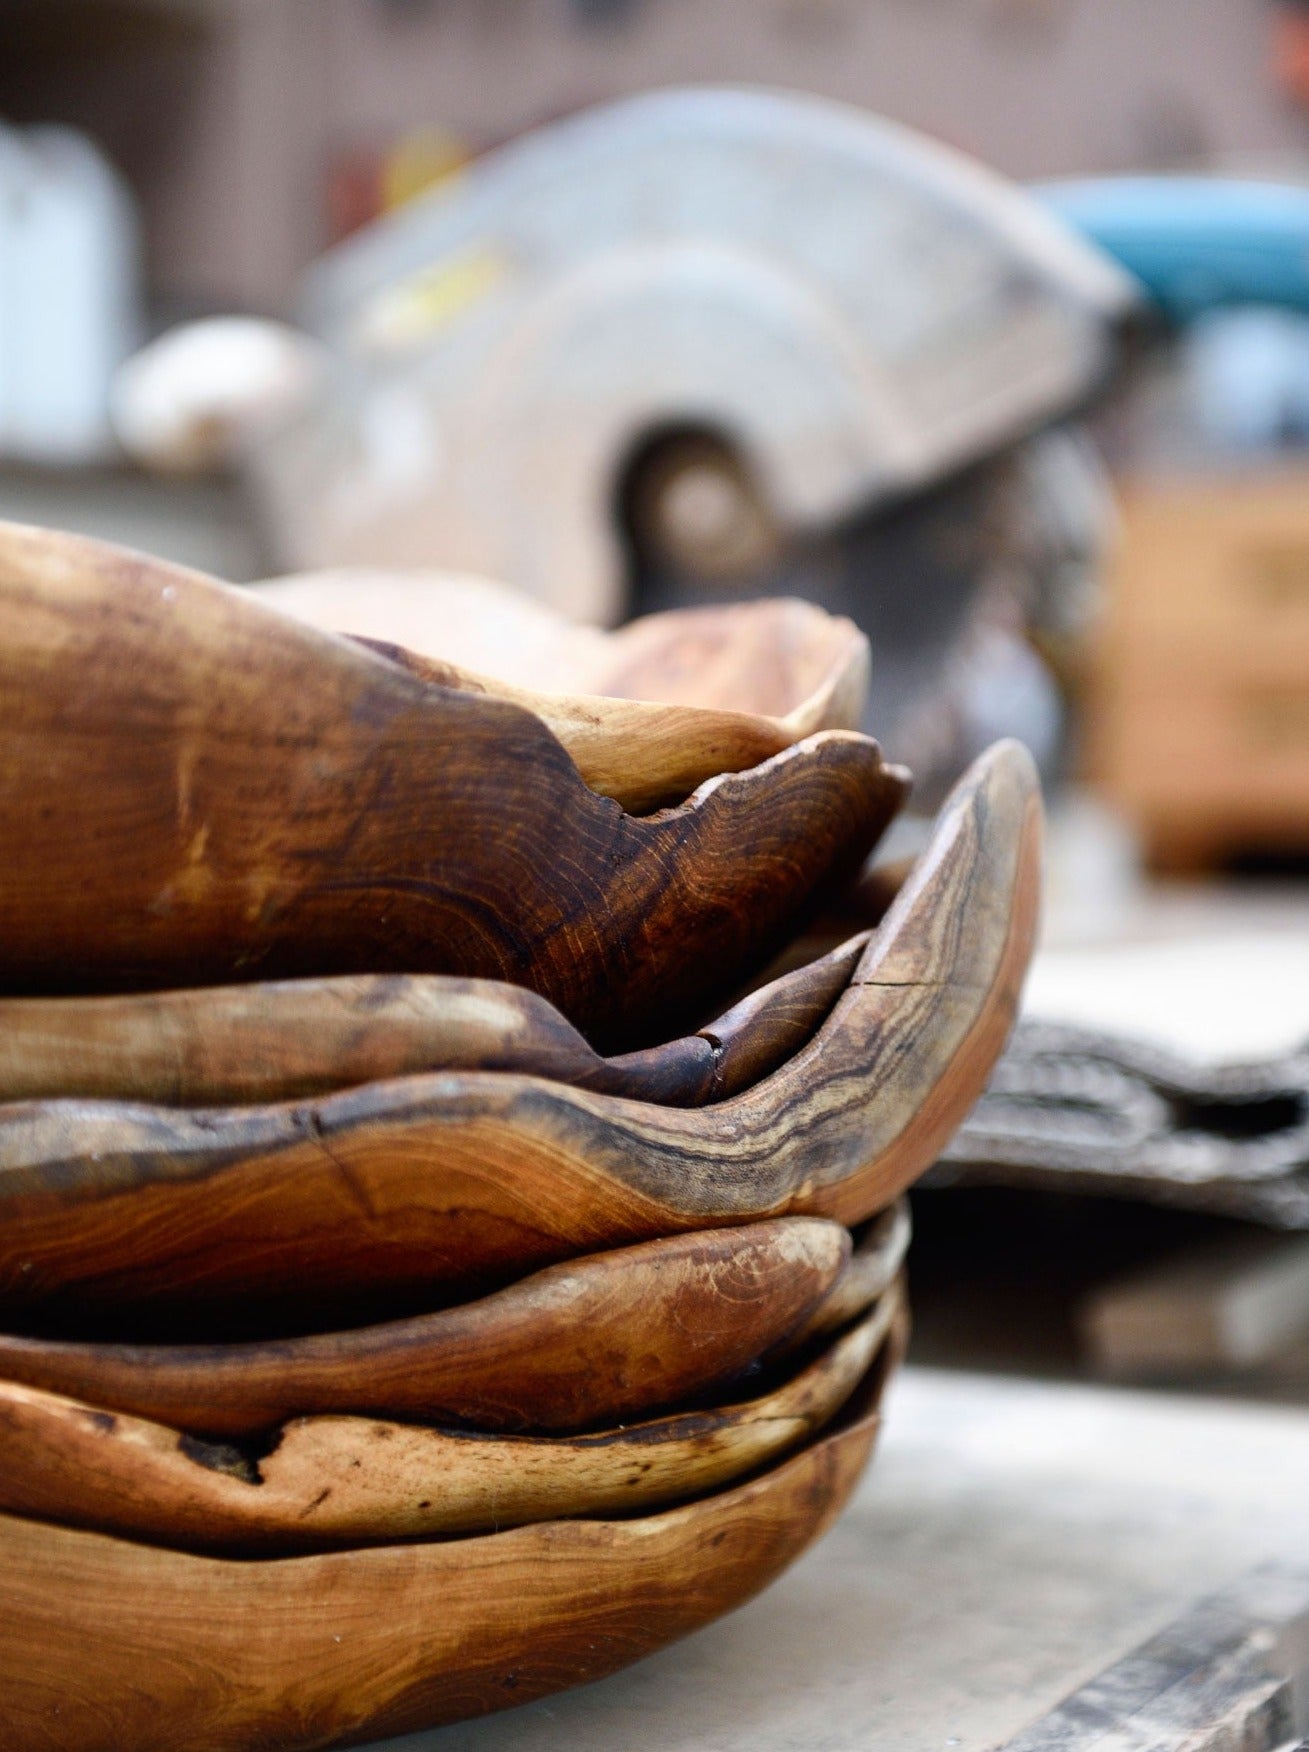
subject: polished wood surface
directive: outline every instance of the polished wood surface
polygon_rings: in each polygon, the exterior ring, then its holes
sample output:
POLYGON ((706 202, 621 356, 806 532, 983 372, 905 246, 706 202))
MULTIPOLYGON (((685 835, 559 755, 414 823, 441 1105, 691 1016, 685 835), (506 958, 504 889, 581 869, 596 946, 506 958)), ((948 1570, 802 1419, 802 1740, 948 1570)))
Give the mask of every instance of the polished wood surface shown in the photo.
POLYGON ((9 757, 0 767, 0 969, 9 991, 123 989, 317 973, 436 972, 507 980, 545 995, 603 1052, 631 1049, 682 1032, 772 953, 816 891, 862 860, 902 800, 906 782, 867 739, 839 731, 807 738, 746 773, 718 776, 680 807, 638 818, 587 788, 562 746, 533 715, 505 702, 432 686, 349 640, 321 633, 204 577, 73 536, 0 524, 0 730, 9 757))
POLYGON ((971 774, 879 926, 762 988, 763 969, 853 877, 904 799, 908 777, 852 731, 868 674, 863 635, 799 603, 667 617, 588 644, 606 685, 554 691, 322 631, 209 579, 71 536, 0 526, 0 831, 0 1310, 0 1744, 17 1752, 263 1752, 349 1743, 487 1712, 610 1672, 750 1598, 832 1521, 869 1457, 882 1389, 904 1350, 906 1214, 887 1207, 977 1091, 1006 1029, 1030 939, 1037 815, 1030 766, 1003 747, 971 774))
POLYGON ((894 1279, 869 1313, 798 1372, 753 1399, 571 1437, 498 1436, 351 1417, 304 1417, 275 1431, 266 1456, 197 1441, 172 1428, 0 1380, 0 1510, 187 1550, 242 1554, 304 1551, 442 1534, 490 1531, 565 1516, 645 1512, 719 1488, 810 1440, 835 1415, 866 1373, 901 1308, 902 1291, 894 1279))
POLYGON ((850 1237, 840 1225, 812 1218, 783 1219, 662 1239, 558 1264, 484 1299, 430 1314, 343 1332, 319 1333, 276 1341, 199 1345, 93 1343, 0 1335, 0 1377, 205 1434, 251 1434, 300 1415, 338 1412, 464 1423, 482 1430, 574 1431, 646 1413, 726 1385, 803 1324, 832 1289, 851 1255, 850 1237))
POLYGON ((801 738, 782 721, 750 714, 587 695, 548 694, 517 687, 386 641, 365 639, 359 642, 427 682, 462 692, 502 699, 533 713, 562 744, 589 788, 639 815, 683 801, 703 783, 724 772, 740 772, 767 760, 801 738))
POLYGON ((858 1481, 876 1438, 879 1393, 899 1347, 894 1337, 837 1429, 750 1482, 652 1517, 550 1522, 475 1538, 410 1543, 264 1561, 235 1561, 173 1552, 15 1517, 0 1517, 0 1739, 8 1752, 267 1752, 300 1752, 396 1734, 493 1711, 600 1677, 691 1632, 755 1595, 833 1523, 858 1481))
POLYGON ((902 1274, 912 1233, 908 1200, 902 1197, 856 1234, 851 1256, 831 1289, 806 1320, 772 1352, 773 1359, 782 1359, 803 1351, 860 1318, 880 1298, 886 1295, 902 1274))
POLYGON ((464 1072, 383 1083, 305 1103, 193 1112, 92 1102, 23 1103, 0 1111, 0 1299, 11 1308, 240 1307, 255 1297, 295 1312, 350 1285, 455 1297, 573 1254, 657 1235, 789 1212, 829 1215, 853 1225, 884 1207, 934 1160, 983 1087, 1009 1033, 1033 940, 1037 906, 1041 811, 1031 759, 1014 744, 1000 744, 974 766, 948 800, 929 844, 863 954, 849 985, 806 1046, 744 1092, 706 1108, 678 1109, 597 1094, 536 1078, 464 1072))
POLYGON ((447 1069, 517 1071, 629 1098, 689 1106, 726 1098, 776 1068, 812 1035, 846 985, 868 939, 863 933, 829 954, 759 989, 696 1033, 635 1053, 605 1060, 551 1004, 521 987, 435 975, 360 975, 124 995, 0 999, 0 1103, 70 1095, 194 1106, 292 1099, 384 1079, 447 1069))

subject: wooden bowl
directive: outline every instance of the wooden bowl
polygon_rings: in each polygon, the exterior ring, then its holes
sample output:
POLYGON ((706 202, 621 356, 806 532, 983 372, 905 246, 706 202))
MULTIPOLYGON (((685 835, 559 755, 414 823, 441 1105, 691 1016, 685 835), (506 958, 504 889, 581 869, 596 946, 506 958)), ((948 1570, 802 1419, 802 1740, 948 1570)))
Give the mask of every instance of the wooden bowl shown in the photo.
POLYGON ((848 986, 807 1044, 770 1074, 726 1101, 685 1109, 623 1099, 526 1076, 461 1071, 381 1083, 303 1103, 193 1111, 99 1102, 31 1102, 0 1110, 0 1301, 12 1309, 240 1309, 252 1300, 303 1308, 349 1291, 457 1299, 564 1257, 652 1237, 798 1212, 854 1224, 883 1208, 934 1160, 980 1093, 1008 1035, 1033 941, 1038 889, 1040 810, 1034 770, 1024 750, 1002 743, 976 764, 949 799, 929 844, 862 954, 848 986))
POLYGON ((558 715, 557 697, 575 695, 647 702, 739 714, 779 726, 792 741, 824 729, 859 728, 869 686, 869 641, 853 622, 798 599, 779 598, 678 610, 641 617, 612 633, 569 623, 543 604, 505 585, 474 577, 436 572, 341 570, 294 575, 255 587, 264 602, 320 628, 391 645, 477 673, 484 682, 537 696, 533 709, 558 715))
POLYGON ((347 1331, 233 1344, 125 1344, 0 1335, 0 1377, 209 1435, 251 1435, 302 1415, 341 1413, 439 1422, 453 1420, 484 1431, 576 1431, 637 1417, 728 1385, 807 1322, 835 1286, 850 1260, 851 1240, 841 1225, 815 1218, 783 1218, 647 1242, 556 1265, 483 1299, 434 1313, 347 1331))
POLYGON ((0 1104, 72 1096, 192 1106, 280 1101, 436 1070, 513 1071, 635 1099, 690 1106, 728 1098, 777 1068, 810 1038, 847 985, 868 939, 864 931, 829 953, 758 989, 694 1033, 636 1053, 606 1059, 546 1000, 518 986, 438 975, 367 975, 244 984, 142 994, 53 998, 0 998, 0 1104))
POLYGON ((291 1752, 403 1733, 504 1708, 603 1676, 699 1628, 758 1593, 829 1527, 857 1484, 876 1437, 881 1390, 899 1354, 900 1334, 892 1337, 836 1429, 748 1482, 652 1517, 548 1522, 484 1536, 250 1561, 190 1555, 20 1518, 0 1517, 0 1735, 7 1752, 176 1752, 249 1752, 273 1746, 291 1752))
POLYGON ((735 712, 584 694, 549 694, 517 687, 386 641, 365 639, 358 642, 428 683, 465 693, 508 701, 534 714, 565 748, 588 787, 638 815, 682 802, 702 784, 724 772, 740 772, 764 762, 811 733, 797 727, 812 715, 806 702, 796 720, 735 712))
POLYGON ((349 640, 321 633, 201 576, 70 536, 0 524, 0 834, 0 965, 9 991, 127 989, 318 973, 435 972, 510 981, 546 996, 603 1052, 642 1046, 693 1026, 777 948, 818 889, 861 861, 901 802, 906 782, 868 739, 838 731, 807 738, 744 773, 718 776, 678 807, 637 818, 588 788, 562 745, 534 715, 505 701, 433 685, 349 640))
POLYGON ((903 1305, 901 1283, 894 1279, 857 1321, 809 1362, 751 1398, 572 1437, 498 1436, 356 1417, 311 1416, 280 1427, 254 1452, 202 1441, 173 1428, 0 1380, 0 1511, 111 1533, 177 1549, 235 1555, 289 1553, 444 1534, 483 1532, 566 1516, 642 1513, 715 1490, 768 1464, 810 1439, 836 1415, 866 1373, 903 1305))

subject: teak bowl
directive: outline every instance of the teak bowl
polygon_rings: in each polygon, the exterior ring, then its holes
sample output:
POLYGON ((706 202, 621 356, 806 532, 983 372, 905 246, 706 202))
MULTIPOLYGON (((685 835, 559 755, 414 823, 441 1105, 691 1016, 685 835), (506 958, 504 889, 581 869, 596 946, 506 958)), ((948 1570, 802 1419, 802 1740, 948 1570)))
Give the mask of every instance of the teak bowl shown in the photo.
POLYGON ((605 1053, 679 1034, 769 958, 818 891, 860 863, 904 798, 906 780, 866 738, 839 731, 808 737, 747 772, 713 778, 681 806, 638 818, 588 788, 562 745, 533 714, 507 702, 434 685, 348 639, 322 633, 201 576, 74 537, 0 524, 0 730, 8 758, 0 768, 0 959, 9 991, 121 990, 271 976, 401 971, 508 980, 547 997, 605 1053))
POLYGON ((505 585, 463 575, 340 570, 271 580, 255 588, 262 600, 313 625, 389 645, 475 673, 479 684, 533 696, 533 706, 568 734, 574 708, 560 703, 561 695, 644 702, 745 716, 794 740, 825 729, 858 729, 869 686, 869 641, 853 622, 798 599, 776 598, 645 615, 612 632, 571 624, 537 601, 505 585))
POLYGON ((304 1103, 194 1111, 87 1101, 28 1102, 0 1111, 0 1301, 10 1308, 229 1308, 286 1297, 302 1308, 350 1289, 453 1299, 566 1257, 657 1236, 789 1213, 823 1215, 853 1225, 881 1209, 933 1162, 981 1091, 1008 1035, 1034 937, 1041 813, 1032 761, 1016 744, 999 744, 972 768, 946 803, 931 841, 864 950, 847 987, 809 1041, 769 1075, 729 1099, 690 1109, 633 1101, 527 1076, 460 1071, 375 1084, 304 1103))
POLYGON ((720 1488, 808 1441, 835 1416, 865 1374, 902 1307, 902 1291, 894 1281, 855 1325, 799 1371, 750 1399, 573 1437, 498 1436, 353 1417, 305 1417, 274 1431, 266 1455, 202 1443, 172 1428, 0 1380, 0 1510, 185 1550, 244 1555, 297 1552, 437 1535, 482 1532, 568 1516, 641 1513, 720 1488))
POLYGON ((436 1422, 453 1420, 484 1431, 577 1431, 647 1414, 728 1385, 809 1321, 850 1262, 851 1238, 840 1225, 815 1218, 780 1218, 735 1228, 669 1237, 558 1264, 483 1299, 438 1312, 351 1330, 268 1341, 202 1345, 97 1343, 0 1335, 0 1377, 200 1433, 247 1436, 305 1414, 348 1413, 436 1422))
POLYGON ((749 1482, 651 1517, 554 1521, 472 1538, 390 1545, 260 1561, 196 1556, 19 1518, 0 1517, 0 1736, 8 1752, 176 1752, 251 1752, 272 1746, 293 1752, 398 1734, 497 1710, 601 1677, 711 1622, 763 1589, 831 1524, 850 1496, 872 1451, 882 1388, 900 1352, 899 1333, 892 1336, 836 1429, 749 1482))
POLYGON ((639 815, 682 802, 702 784, 724 772, 740 772, 768 760, 802 738, 783 720, 725 711, 585 695, 548 694, 516 687, 385 641, 365 639, 358 642, 427 682, 464 693, 507 701, 535 715, 567 751, 587 787, 639 815))
POLYGON ((908 1200, 902 1197, 853 1235, 852 1255, 829 1292, 793 1334, 770 1353, 771 1359, 779 1362, 811 1347, 815 1341, 825 1340, 864 1315, 902 1276, 912 1231, 908 1200))
POLYGON ((811 1037, 847 984, 867 940, 866 933, 757 990, 695 1033, 636 1053, 604 1059, 547 1000, 518 986, 437 975, 359 975, 124 995, 0 999, 0 1104, 69 1095, 193 1106, 286 1100, 434 1070, 514 1071, 611 1094, 674 1105, 698 1105, 736 1094, 779 1066, 811 1037))

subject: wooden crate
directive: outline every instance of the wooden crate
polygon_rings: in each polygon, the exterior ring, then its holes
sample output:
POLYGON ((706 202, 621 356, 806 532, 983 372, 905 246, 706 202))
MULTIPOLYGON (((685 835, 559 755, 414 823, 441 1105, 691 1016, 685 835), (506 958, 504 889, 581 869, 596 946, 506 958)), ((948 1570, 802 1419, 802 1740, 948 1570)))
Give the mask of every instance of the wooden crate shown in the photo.
POLYGON ((1109 600, 1097 652, 1088 737, 1092 773, 1103 790, 1139 827, 1150 863, 1168 869, 1202 868, 1235 851, 1309 851, 1309 467, 1270 473, 1127 481, 1120 488, 1121 523, 1110 573, 1109 600))

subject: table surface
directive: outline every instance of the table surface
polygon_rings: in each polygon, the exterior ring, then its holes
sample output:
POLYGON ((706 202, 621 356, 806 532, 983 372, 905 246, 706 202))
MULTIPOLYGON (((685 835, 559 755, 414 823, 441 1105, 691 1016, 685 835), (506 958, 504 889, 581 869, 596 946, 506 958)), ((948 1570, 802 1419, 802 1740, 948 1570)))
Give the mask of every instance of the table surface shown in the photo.
POLYGON ((694 1637, 595 1685, 489 1718, 388 1742, 388 1752, 600 1752, 636 1745, 653 1752, 987 1752, 1205 1595, 1258 1564, 1309 1552, 1309 1413, 1298 1410, 909 1368, 893 1388, 882 1446, 850 1509, 826 1539, 759 1600, 694 1637))

